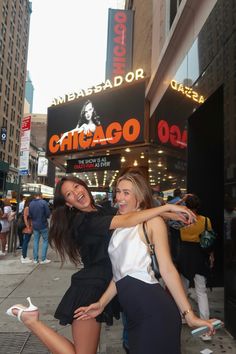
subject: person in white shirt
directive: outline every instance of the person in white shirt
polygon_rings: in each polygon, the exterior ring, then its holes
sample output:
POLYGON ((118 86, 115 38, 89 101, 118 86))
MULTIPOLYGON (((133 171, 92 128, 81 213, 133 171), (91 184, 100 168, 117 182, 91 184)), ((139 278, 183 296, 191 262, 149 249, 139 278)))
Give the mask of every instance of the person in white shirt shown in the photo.
POLYGON ((3 206, 2 208, 3 213, 1 217, 1 224, 2 228, 0 233, 0 237, 1 245, 0 255, 5 256, 6 254, 6 250, 7 240, 10 229, 10 222, 8 221, 9 215, 12 211, 10 200, 6 198, 3 202, 3 206))

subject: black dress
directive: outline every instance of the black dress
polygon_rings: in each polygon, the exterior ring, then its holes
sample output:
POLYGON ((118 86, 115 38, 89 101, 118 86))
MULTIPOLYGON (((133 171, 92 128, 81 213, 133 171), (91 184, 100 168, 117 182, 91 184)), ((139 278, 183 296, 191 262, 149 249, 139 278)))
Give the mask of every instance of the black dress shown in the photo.
MULTIPOLYGON (((66 292, 56 310, 55 314, 55 318, 59 319, 61 325, 72 324, 74 312, 79 306, 86 306, 98 301, 101 296, 108 286, 112 278, 112 269, 107 250, 110 238, 109 226, 113 217, 117 211, 115 208, 108 208, 98 207, 98 210, 94 212, 87 212, 79 213, 75 219, 74 226, 75 247, 79 247, 81 258, 84 268, 72 275, 71 280, 71 284, 69 288, 66 292)), ((103 312, 95 319, 99 322, 105 322, 109 325, 113 325, 113 317, 119 319, 120 309, 116 296, 106 307, 103 312)))

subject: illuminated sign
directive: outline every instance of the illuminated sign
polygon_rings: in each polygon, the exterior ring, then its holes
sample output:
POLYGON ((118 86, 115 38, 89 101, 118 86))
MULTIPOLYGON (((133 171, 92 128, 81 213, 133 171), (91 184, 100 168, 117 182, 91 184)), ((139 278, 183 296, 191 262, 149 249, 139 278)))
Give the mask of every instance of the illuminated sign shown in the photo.
POLYGON ((121 154, 117 154, 115 155, 90 157, 78 159, 67 160, 67 164, 66 173, 70 173, 77 172, 77 173, 101 170, 116 170, 120 169, 121 165, 120 160, 121 154))
POLYGON ((75 131, 74 133, 70 133, 63 140, 60 144, 58 143, 60 136, 56 135, 52 135, 49 141, 49 151, 54 154, 59 151, 63 152, 67 151, 84 149, 98 147, 103 147, 109 144, 116 144, 120 142, 122 138, 126 143, 130 143, 135 142, 139 135, 141 128, 140 123, 136 118, 131 118, 126 121, 123 126, 117 121, 113 122, 107 126, 106 130, 104 131, 102 126, 97 127, 94 133, 87 133, 81 132, 75 131))
POLYGON ((122 76, 115 76, 114 79, 110 80, 108 79, 103 83, 87 89, 81 89, 77 92, 70 93, 63 96, 62 97, 54 98, 52 102, 52 106, 57 105, 89 96, 93 94, 102 93, 100 92, 105 91, 108 89, 114 88, 118 87, 124 83, 131 83, 135 81, 137 81, 144 78, 145 77, 143 69, 139 68, 141 69, 138 69, 134 72, 128 72, 124 77, 122 76))
POLYGON ((179 83, 175 80, 171 80, 171 82, 170 84, 172 89, 178 92, 180 92, 188 98, 196 102, 200 103, 204 103, 205 100, 203 96, 198 93, 191 88, 187 86, 183 86, 185 85, 179 83))
POLYGON ((53 156, 69 154, 75 152, 75 153, 87 150, 94 150, 135 144, 144 143, 145 93, 145 81, 144 80, 112 90, 107 90, 93 96, 89 99, 86 98, 70 102, 65 105, 59 105, 48 107, 47 142, 47 156, 53 156))
POLYGON ((173 146, 176 147, 182 148, 186 148, 187 144, 187 131, 185 128, 182 132, 180 129, 177 125, 169 125, 167 121, 163 120, 160 120, 157 125, 157 135, 159 139, 160 142, 164 144, 169 143, 173 146))
POLYGON ((133 31, 133 20, 134 12, 131 10, 109 9, 108 26, 107 48, 106 69, 106 78, 110 79, 117 75, 124 75, 131 70, 132 66, 132 53, 133 31))

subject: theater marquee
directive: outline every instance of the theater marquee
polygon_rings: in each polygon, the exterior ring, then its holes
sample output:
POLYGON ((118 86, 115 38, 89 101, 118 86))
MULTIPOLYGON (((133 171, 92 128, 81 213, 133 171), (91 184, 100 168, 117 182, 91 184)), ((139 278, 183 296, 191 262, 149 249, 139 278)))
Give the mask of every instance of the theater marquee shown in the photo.
POLYGON ((145 81, 142 80, 135 83, 127 84, 124 86, 103 91, 94 95, 84 97, 62 104, 52 106, 48 108, 47 152, 47 156, 55 156, 85 151, 101 149, 136 144, 144 142, 144 115, 145 93, 145 81))

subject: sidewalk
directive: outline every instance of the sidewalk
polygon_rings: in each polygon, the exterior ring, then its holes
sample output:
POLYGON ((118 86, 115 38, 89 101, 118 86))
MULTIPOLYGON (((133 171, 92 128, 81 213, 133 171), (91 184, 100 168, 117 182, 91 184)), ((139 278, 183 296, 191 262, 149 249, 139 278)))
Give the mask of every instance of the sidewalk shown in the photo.
MULTIPOLYGON (((0 256, 0 342, 0 354, 47 354, 49 353, 33 335, 20 323, 13 318, 8 317, 5 313, 6 309, 16 303, 21 303, 26 304, 26 297, 30 296, 33 302, 40 308, 41 320, 65 336, 71 339, 71 331, 70 326, 62 327, 58 323, 53 316, 55 309, 65 291, 70 283, 70 276, 77 270, 74 266, 68 263, 62 268, 60 268, 60 262, 55 253, 50 249, 47 257, 53 261, 48 265, 20 264, 20 250, 15 254, 8 254, 6 257, 0 256)), ((222 353, 236 353, 236 343, 227 332, 223 329, 218 330, 212 342, 203 342, 198 338, 191 337, 189 326, 183 325, 182 342, 182 354, 193 354, 197 353, 208 354, 213 353, 217 354, 222 353)), ((121 339, 122 325, 120 321, 116 321, 113 327, 103 326, 99 350, 99 354, 124 354, 121 344, 121 339)), ((223 320, 223 288, 217 288, 209 293, 211 312, 211 316, 219 318, 223 320)), ((28 255, 32 254, 31 248, 28 255)), ((192 306, 196 306, 194 300, 192 306)))

